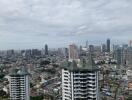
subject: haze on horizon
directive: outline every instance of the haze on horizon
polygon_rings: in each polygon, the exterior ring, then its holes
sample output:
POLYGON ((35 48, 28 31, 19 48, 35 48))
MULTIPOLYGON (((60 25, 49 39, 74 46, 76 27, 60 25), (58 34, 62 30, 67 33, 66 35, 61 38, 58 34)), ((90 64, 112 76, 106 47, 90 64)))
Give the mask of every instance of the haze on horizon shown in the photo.
POLYGON ((91 42, 98 43, 98 41, 103 42, 108 38, 110 38, 114 41, 127 42, 131 39, 132 35, 132 12, 131 14, 132 8, 132 0, 0 0, 0 49, 10 49, 15 48, 13 49, 26 48, 40 48, 46 44, 50 45, 50 47, 56 47, 65 46, 71 43, 83 44, 88 40, 91 42))

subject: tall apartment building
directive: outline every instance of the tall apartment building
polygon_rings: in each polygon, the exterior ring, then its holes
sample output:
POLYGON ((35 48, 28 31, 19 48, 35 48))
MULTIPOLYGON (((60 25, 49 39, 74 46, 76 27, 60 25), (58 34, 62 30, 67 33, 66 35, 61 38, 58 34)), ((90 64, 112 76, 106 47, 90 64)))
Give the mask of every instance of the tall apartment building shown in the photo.
POLYGON ((12 69, 11 73, 10 74, 10 85, 9 83, 10 91, 10 100, 30 100, 30 91, 29 78, 29 74, 27 70, 25 70, 27 69, 23 67, 19 69, 12 69))
POLYGON ((70 45, 69 46, 69 60, 75 60, 79 59, 79 55, 77 46, 74 44, 70 45))
POLYGON ((83 60, 78 64, 73 60, 74 61, 70 62, 67 61, 62 64, 62 100, 99 100, 98 84, 99 70, 95 65, 92 59, 88 59, 90 60, 83 60))

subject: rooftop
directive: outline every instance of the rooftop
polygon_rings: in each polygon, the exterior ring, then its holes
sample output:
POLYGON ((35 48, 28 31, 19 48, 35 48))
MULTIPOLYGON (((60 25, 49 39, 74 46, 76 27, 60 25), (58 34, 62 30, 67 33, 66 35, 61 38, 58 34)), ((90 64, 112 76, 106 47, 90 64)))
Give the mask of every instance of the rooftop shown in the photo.
POLYGON ((29 73, 25 67, 21 67, 20 69, 14 68, 11 70, 10 75, 10 76, 14 76, 19 75, 19 76, 24 75, 29 75, 29 73))
POLYGON ((64 61, 61 66, 62 66, 62 68, 72 71, 79 71, 77 70, 82 71, 98 71, 99 69, 95 64, 93 59, 92 59, 91 55, 87 58, 89 59, 80 59, 82 60, 78 63, 74 60, 70 62, 71 61, 64 61))

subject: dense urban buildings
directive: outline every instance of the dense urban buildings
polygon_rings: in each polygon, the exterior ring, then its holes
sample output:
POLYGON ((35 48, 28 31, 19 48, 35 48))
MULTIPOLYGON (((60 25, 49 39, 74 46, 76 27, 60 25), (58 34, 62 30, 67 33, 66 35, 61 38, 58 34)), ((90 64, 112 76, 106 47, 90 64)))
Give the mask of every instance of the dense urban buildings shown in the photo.
POLYGON ((132 30, 132 0, 0 0, 0 100, 132 100, 132 30))
POLYGON ((19 69, 12 69, 11 73, 10 74, 10 79, 9 84, 10 88, 9 86, 10 90, 10 100, 30 100, 30 89, 29 78, 29 74, 26 68, 23 67, 19 69))
POLYGON ((132 47, 127 44, 113 44, 113 49, 110 50, 110 52, 107 52, 107 43, 94 44, 90 43, 88 46, 88 40, 87 43, 83 45, 71 44, 70 46, 57 48, 49 48, 47 53, 45 55, 45 49, 36 49, 36 48, 21 50, 12 50, 14 49, 6 50, 1 50, 0 53, 0 100, 25 100, 26 97, 30 97, 30 100, 83 100, 124 100, 131 100, 132 87, 132 67, 131 69, 132 63, 132 47), (20 67, 25 65, 26 69, 22 67, 20 67), (27 86, 26 83, 30 83, 27 86), (28 76, 30 72, 30 77, 28 76), (11 72, 10 74, 10 70, 12 70, 11 72))

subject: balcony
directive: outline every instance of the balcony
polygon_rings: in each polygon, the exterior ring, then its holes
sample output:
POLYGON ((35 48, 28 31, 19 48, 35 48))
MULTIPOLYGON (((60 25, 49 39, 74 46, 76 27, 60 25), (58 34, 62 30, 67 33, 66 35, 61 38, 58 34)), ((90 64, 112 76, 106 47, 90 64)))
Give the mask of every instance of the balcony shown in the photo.
POLYGON ((90 79, 97 79, 94 77, 87 77, 90 79))
POLYGON ((89 88, 89 90, 94 91, 97 89, 95 88, 89 88))

